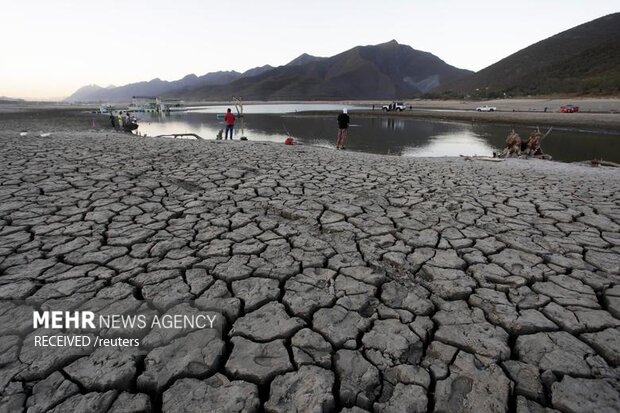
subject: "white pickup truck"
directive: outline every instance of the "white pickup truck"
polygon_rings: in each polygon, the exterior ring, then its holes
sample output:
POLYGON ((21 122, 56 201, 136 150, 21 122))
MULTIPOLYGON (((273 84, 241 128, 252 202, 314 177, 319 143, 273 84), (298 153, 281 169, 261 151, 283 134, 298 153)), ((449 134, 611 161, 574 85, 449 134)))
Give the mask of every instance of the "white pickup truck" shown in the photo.
POLYGON ((392 102, 391 104, 387 104, 382 106, 382 110, 385 111, 389 111, 393 110, 398 111, 402 111, 406 109, 404 102, 392 102))
POLYGON ((476 108, 477 111, 482 112, 493 112, 497 110, 497 108, 493 106, 485 105, 484 105, 476 108))

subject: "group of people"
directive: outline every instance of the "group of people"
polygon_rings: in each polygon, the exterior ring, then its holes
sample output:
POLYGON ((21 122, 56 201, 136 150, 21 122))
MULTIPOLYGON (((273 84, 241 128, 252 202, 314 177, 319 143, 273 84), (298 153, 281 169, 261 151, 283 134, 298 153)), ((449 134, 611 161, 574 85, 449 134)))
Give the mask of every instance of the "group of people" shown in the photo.
POLYGON ((121 130, 130 131, 137 128, 137 124, 136 123, 137 119, 131 115, 129 111, 125 112, 125 116, 121 110, 116 116, 111 113, 109 117, 111 125, 114 129, 121 130))
POLYGON ((517 157, 523 155, 545 158, 549 157, 543 153, 541 146, 541 140, 551 132, 552 128, 548 130, 546 134, 543 134, 538 128, 530 134, 528 138, 526 139, 521 138, 513 127, 507 138, 505 148, 499 155, 501 157, 517 157))
MULTIPOLYGON (((345 149, 345 143, 347 136, 347 132, 350 121, 346 108, 344 108, 341 114, 339 114, 337 118, 338 126, 338 131, 336 149, 345 149)), ((226 113, 224 117, 225 127, 225 131, 224 140, 228 139, 229 133, 231 141, 233 139, 233 135, 234 127, 236 119, 235 115, 232 113, 231 108, 228 108, 226 113)), ((221 138, 221 131, 217 138, 221 138)))

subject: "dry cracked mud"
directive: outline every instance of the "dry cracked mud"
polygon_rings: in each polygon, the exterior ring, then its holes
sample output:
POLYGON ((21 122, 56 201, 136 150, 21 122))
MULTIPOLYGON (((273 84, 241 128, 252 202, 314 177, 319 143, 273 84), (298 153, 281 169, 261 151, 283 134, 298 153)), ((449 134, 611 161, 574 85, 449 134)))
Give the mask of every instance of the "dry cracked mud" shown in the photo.
POLYGON ((320 148, 244 142, 214 142, 135 138, 86 132, 77 134, 59 133, 48 139, 1 134, 0 169, 0 411, 177 412, 333 412, 620 412, 620 175, 616 170, 538 161, 510 160, 498 163, 452 159, 416 159, 343 152, 320 148), (157 330, 143 337, 148 353, 124 349, 44 350, 30 345, 32 309, 74 308, 85 303, 113 310, 181 313, 209 309, 225 314, 219 332, 157 330))

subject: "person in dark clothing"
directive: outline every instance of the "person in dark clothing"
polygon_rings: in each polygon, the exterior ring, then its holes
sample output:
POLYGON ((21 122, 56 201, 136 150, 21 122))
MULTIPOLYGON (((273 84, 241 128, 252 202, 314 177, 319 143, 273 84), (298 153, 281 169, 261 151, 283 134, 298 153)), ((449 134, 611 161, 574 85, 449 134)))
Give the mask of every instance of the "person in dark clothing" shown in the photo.
POLYGON ((113 114, 110 114, 109 118, 110 120, 111 125, 114 129, 115 125, 115 118, 113 114))
POLYGON ((338 135, 336 149, 345 149, 345 143, 347 135, 347 131, 349 123, 350 123, 350 119, 347 113, 347 109, 344 108, 342 113, 338 115, 338 128, 339 126, 338 135))

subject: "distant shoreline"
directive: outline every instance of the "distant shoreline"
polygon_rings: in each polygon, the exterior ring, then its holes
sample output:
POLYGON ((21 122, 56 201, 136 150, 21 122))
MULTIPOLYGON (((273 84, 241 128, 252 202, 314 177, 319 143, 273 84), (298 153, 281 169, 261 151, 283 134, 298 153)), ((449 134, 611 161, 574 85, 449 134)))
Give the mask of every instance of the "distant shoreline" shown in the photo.
MULTIPOLYGON (((455 121, 477 123, 490 123, 512 125, 545 126, 552 126, 560 128, 586 128, 593 131, 606 131, 620 134, 620 114, 584 113, 571 114, 557 113, 523 112, 504 112, 498 111, 491 113, 482 113, 474 111, 450 111, 414 109, 401 112, 392 112, 386 113, 379 110, 371 111, 351 111, 349 116, 374 117, 393 117, 412 118, 455 121)), ((321 116, 335 113, 326 111, 322 112, 301 112, 293 115, 298 116, 321 116)))
POLYGON ((620 134, 620 98, 522 98, 518 99, 501 99, 485 101, 443 100, 421 100, 405 101, 406 105, 413 108, 402 112, 381 112, 381 104, 371 103, 376 105, 374 111, 356 111, 352 114, 359 116, 395 116, 413 118, 460 121, 478 123, 484 123, 513 124, 535 126, 550 126, 572 128, 586 128, 596 130, 614 131, 620 134), (576 113, 559 113, 559 107, 568 104, 573 104, 580 107, 580 111, 576 113), (486 104, 497 107, 497 112, 477 112, 475 108, 486 104))
MULTIPOLYGON (((387 102, 366 100, 362 101, 246 101, 245 105, 258 104, 286 104, 299 103, 316 104, 321 103, 340 104, 344 106, 375 106, 375 110, 357 110, 352 112, 352 116, 364 116, 381 117, 388 116, 481 123, 494 123, 511 125, 550 126, 561 128, 587 128, 591 130, 602 130, 620 134, 620 98, 582 98, 578 99, 548 98, 531 98, 529 99, 505 99, 486 101, 433 100, 405 100, 406 106, 413 108, 402 112, 383 112, 380 107, 387 102), (579 113, 559 113, 559 106, 571 103, 580 107, 579 113), (496 112, 476 112, 475 107, 487 104, 498 107, 496 112), (546 106, 548 112, 543 112, 546 106)), ((12 117, 27 113, 31 116, 36 113, 41 114, 50 111, 87 111, 99 109, 99 104, 80 104, 20 102, 0 105, 0 113, 12 117)), ((335 111, 294 112, 294 116, 332 116, 335 111)), ((230 102, 186 102, 187 106, 226 105, 230 102)), ((42 115, 47 118, 50 114, 42 115)))

